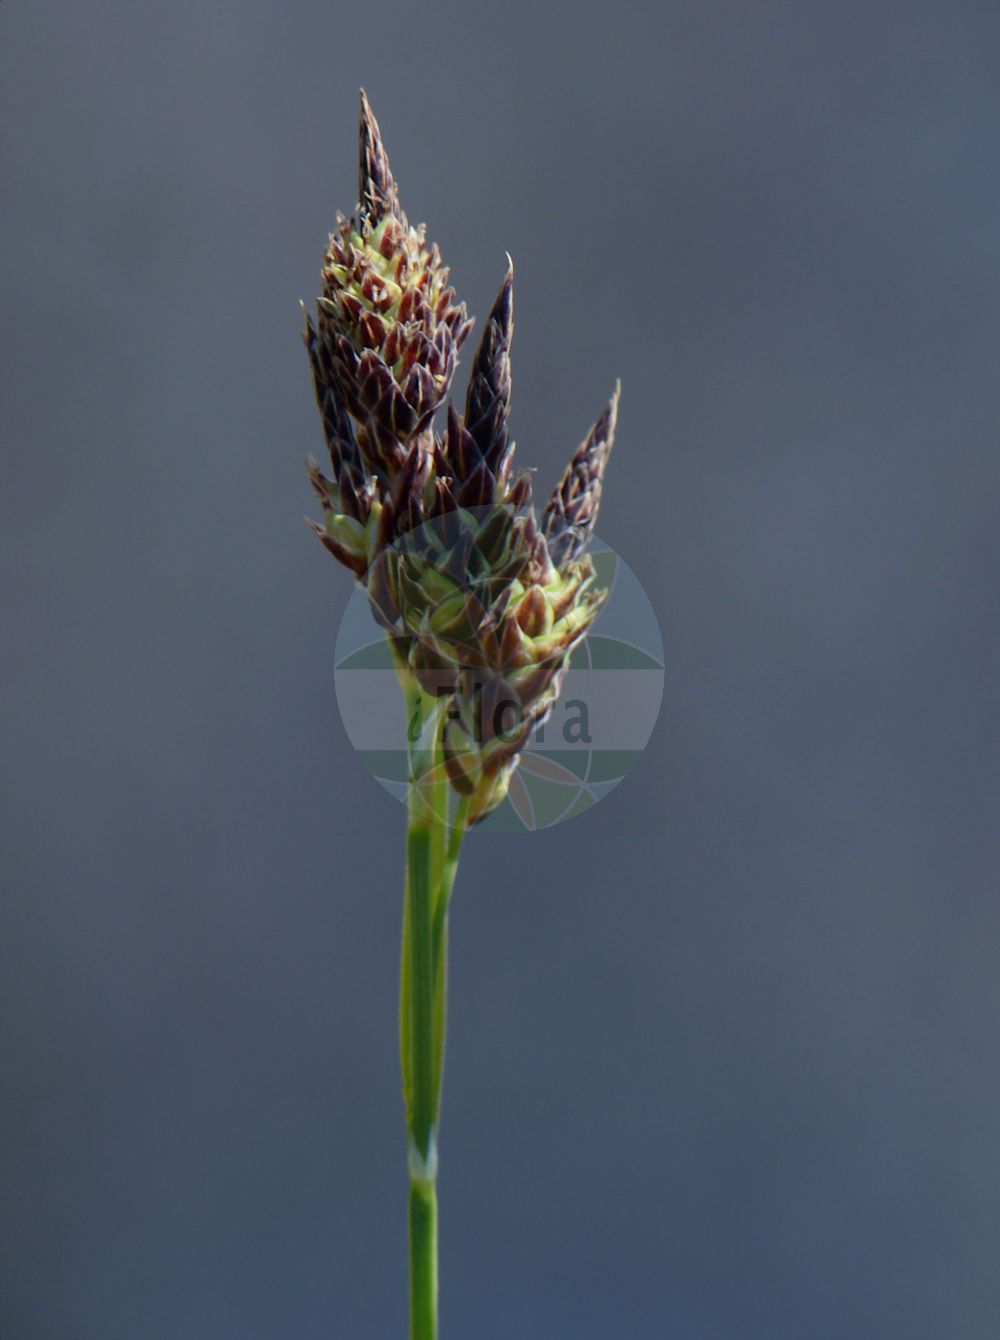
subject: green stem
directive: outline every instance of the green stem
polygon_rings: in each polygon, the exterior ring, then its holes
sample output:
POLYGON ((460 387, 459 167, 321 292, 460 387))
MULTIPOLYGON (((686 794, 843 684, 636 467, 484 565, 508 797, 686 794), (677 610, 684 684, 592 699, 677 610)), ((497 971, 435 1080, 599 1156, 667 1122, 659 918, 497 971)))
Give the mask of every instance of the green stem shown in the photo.
POLYGON ((436 1188, 434 1183, 426 1184, 411 1180, 409 1208, 410 1274, 410 1340, 438 1340, 438 1218, 436 1188))
POLYGON ((409 1211, 411 1340, 437 1340, 438 1256, 436 1181, 437 1165, 437 1131, 443 1070, 446 1009, 447 912, 457 868, 467 806, 460 804, 449 835, 449 787, 440 765, 437 704, 411 682, 405 683, 410 734, 410 781, 408 797, 407 871, 404 910, 400 1027, 402 1064, 409 1136, 410 1207, 409 1211))

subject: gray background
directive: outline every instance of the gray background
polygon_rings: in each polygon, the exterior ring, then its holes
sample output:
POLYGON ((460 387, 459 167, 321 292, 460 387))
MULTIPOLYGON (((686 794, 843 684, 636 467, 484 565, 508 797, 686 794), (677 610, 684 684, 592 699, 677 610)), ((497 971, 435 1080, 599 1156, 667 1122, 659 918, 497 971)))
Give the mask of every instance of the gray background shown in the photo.
POLYGON ((472 310, 482 317, 511 250, 518 266, 514 431, 546 491, 620 373, 624 402, 601 531, 640 574, 660 614, 668 656, 667 699, 652 743, 630 779, 583 821, 534 836, 469 840, 457 896, 442 1175, 445 1337, 962 1340, 1000 1333, 998 662, 1000 250, 1000 4, 634 2, 587 12, 577 4, 110 3, 4 3, 0 9, 3 537, 3 1215, 1 1333, 12 1340, 321 1339, 404 1335, 404 1150, 395 1035, 402 814, 353 757, 334 707, 332 657, 349 580, 306 532, 305 455, 321 447, 295 305, 314 293, 325 233, 355 199, 356 86, 370 90, 411 217, 427 219, 472 310))

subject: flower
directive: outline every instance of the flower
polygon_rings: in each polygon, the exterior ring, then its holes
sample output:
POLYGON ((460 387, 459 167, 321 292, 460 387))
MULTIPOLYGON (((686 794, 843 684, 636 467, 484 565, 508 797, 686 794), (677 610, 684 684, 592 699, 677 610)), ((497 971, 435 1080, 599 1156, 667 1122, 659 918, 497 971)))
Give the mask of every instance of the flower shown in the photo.
POLYGON ((310 523, 324 544, 365 586, 374 615, 389 637, 400 673, 440 700, 436 750, 453 788, 467 799, 467 823, 475 823, 503 801, 521 749, 553 708, 574 650, 592 625, 607 594, 594 587, 594 567, 585 550, 594 528, 616 425, 619 388, 577 451, 538 523, 531 502, 531 475, 514 469, 514 445, 508 434, 511 388, 510 349, 513 330, 513 266, 510 261, 474 359, 463 416, 449 400, 444 431, 435 429, 435 415, 447 402, 460 348, 473 325, 456 298, 437 247, 406 220, 372 109, 362 91, 359 204, 354 219, 339 218, 325 255, 316 315, 307 315, 304 334, 331 464, 330 477, 311 461, 308 474, 324 510, 324 524, 310 523))

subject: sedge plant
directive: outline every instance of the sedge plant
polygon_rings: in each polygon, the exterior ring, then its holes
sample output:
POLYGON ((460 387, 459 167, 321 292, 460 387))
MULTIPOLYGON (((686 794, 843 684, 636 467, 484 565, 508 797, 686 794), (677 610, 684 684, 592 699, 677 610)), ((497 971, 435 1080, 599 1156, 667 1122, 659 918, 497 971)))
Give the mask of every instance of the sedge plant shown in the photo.
POLYGON ((531 504, 531 474, 516 469, 508 425, 511 389, 510 351, 513 328, 513 269, 510 263, 476 351, 462 414, 448 399, 458 356, 472 325, 449 282, 439 251, 404 215, 378 127, 364 92, 361 96, 359 201, 353 218, 339 216, 324 257, 321 292, 303 331, 330 461, 329 475, 311 461, 308 475, 323 508, 323 522, 309 522, 322 542, 364 587, 374 618, 387 637, 406 704, 408 791, 400 1013, 401 1063, 409 1147, 410 1340, 436 1340, 438 1333, 438 1131, 445 1043, 448 916, 464 834, 503 802, 523 747, 554 707, 573 652, 596 618, 604 599, 586 548, 593 531, 616 423, 617 388, 538 518, 531 504))

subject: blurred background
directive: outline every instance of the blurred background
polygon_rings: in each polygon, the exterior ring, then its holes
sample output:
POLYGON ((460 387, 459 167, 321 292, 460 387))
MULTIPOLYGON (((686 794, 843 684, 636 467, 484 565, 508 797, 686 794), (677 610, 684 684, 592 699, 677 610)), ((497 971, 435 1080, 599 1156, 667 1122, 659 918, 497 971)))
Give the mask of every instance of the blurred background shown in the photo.
POLYGON ((1000 839, 1000 453, 1000 5, 983 1, 621 3, 324 5, 311 0, 54 6, 6 0, 0 11, 2 390, 2 1204, 0 1333, 12 1340, 361 1340, 405 1335, 405 1153, 396 1032, 403 814, 352 754, 335 706, 332 653, 350 581, 309 535, 305 457, 323 447, 298 331, 335 213, 355 204, 357 86, 371 94, 410 218, 427 221, 472 312, 484 317, 510 250, 517 264, 514 433, 544 495, 621 374, 623 405, 600 531, 641 577, 663 627, 668 685, 656 733, 632 775, 586 818, 538 834, 468 840, 456 897, 441 1176, 443 1336, 482 1339, 961 1340, 1000 1334, 1000 839))

